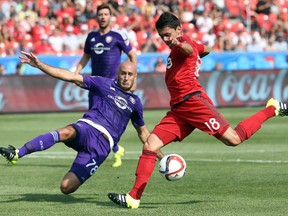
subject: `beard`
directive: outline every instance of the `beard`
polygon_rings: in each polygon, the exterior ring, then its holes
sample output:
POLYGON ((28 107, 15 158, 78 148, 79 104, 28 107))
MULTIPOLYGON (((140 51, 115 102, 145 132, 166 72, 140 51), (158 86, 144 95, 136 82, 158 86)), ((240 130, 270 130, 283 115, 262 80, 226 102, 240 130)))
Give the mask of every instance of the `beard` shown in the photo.
POLYGON ((110 25, 110 22, 105 22, 103 23, 99 22, 99 28, 103 30, 103 29, 107 29, 110 25))
POLYGON ((121 84, 119 81, 117 82, 118 86, 119 86, 125 91, 130 91, 133 86, 134 83, 132 83, 128 86, 129 85, 125 85, 121 84))
POLYGON ((122 89, 125 91, 130 91, 132 87, 133 86, 126 86, 128 87, 124 86, 126 87, 122 86, 122 89))

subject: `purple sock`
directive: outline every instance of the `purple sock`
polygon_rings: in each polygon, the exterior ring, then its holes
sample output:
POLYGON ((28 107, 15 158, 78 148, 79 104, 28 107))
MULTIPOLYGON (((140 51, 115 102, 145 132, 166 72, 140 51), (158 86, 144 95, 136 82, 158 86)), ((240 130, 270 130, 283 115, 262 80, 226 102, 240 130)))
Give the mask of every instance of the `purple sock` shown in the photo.
POLYGON ((118 145, 115 145, 113 148, 113 152, 116 153, 117 152, 119 148, 118 145))
POLYGON ((47 149, 54 145, 56 143, 60 141, 60 136, 58 131, 54 131, 49 133, 41 135, 35 138, 28 142, 23 146, 19 149, 18 156, 20 158, 26 155, 34 152, 46 150, 47 149))

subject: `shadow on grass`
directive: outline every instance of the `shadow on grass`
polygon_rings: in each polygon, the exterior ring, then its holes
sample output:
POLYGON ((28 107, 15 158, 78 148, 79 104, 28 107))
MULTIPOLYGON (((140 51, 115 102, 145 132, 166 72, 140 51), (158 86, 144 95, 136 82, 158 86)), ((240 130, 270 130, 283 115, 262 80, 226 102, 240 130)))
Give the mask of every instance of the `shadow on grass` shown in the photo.
POLYGON ((193 200, 189 200, 191 201, 179 202, 172 202, 174 203, 167 202, 163 202, 147 203, 144 204, 154 205, 156 204, 163 205, 161 204, 172 205, 180 205, 178 204, 184 205, 188 205, 202 203, 207 201, 193 200))
MULTIPOLYGON (((126 209, 126 208, 118 206, 111 202, 107 196, 107 201, 101 201, 100 202, 99 197, 104 195, 96 194, 75 195, 53 194, 15 194, 11 195, 0 195, 1 199, 0 204, 7 203, 24 202, 39 203, 43 202, 44 203, 48 202, 51 203, 74 204, 82 203, 89 204, 94 204, 98 206, 102 206, 111 207, 113 206, 121 208, 126 209)), ((146 207, 149 208, 155 208, 153 207, 146 207)))
MULTIPOLYGON (((201 203, 207 201, 194 200, 190 200, 192 201, 180 202, 175 202, 171 203, 163 202, 155 202, 153 203, 149 202, 145 202, 141 203, 140 208, 143 209, 151 209, 162 208, 162 204, 164 206, 168 204, 169 205, 191 205, 201 203)), ((119 206, 110 201, 111 202, 100 202, 96 201, 94 202, 98 205, 105 206, 109 206, 114 207, 120 209, 128 209, 122 206, 119 206)))
MULTIPOLYGON (((69 204, 86 203, 94 204, 100 206, 107 206, 111 207, 113 206, 116 208, 123 209, 127 209, 125 208, 117 205, 109 201, 108 197, 107 196, 107 201, 100 201, 99 196, 103 196, 104 195, 96 194, 74 195, 54 194, 15 194, 11 195, 0 195, 1 200, 0 203, 5 203, 26 202, 30 202, 34 203, 45 202, 56 203, 69 204)), ((168 202, 158 202, 154 203, 143 203, 140 208, 148 209, 152 209, 160 207, 157 205, 166 205, 167 203, 168 202)), ((201 203, 206 201, 194 200, 189 200, 191 201, 182 202, 168 203, 170 205, 188 205, 201 203)))
POLYGON ((0 203, 22 202, 54 202, 66 204, 70 204, 81 203, 85 202, 86 203, 96 203, 96 199, 99 194, 93 194, 93 197, 80 197, 72 195, 56 194, 14 194, 12 195, 0 195, 0 197, 4 198, 8 198, 6 200, 0 201, 0 203))
POLYGON ((53 167, 58 168, 67 167, 71 167, 72 163, 67 163, 67 165, 59 164, 49 164, 45 163, 47 164, 40 163, 42 164, 38 163, 39 164, 35 163, 34 164, 32 163, 28 163, 22 164, 18 163, 15 165, 8 164, 4 164, 2 165, 1 163, 0 167, 14 168, 21 167, 50 167, 55 168, 53 167))

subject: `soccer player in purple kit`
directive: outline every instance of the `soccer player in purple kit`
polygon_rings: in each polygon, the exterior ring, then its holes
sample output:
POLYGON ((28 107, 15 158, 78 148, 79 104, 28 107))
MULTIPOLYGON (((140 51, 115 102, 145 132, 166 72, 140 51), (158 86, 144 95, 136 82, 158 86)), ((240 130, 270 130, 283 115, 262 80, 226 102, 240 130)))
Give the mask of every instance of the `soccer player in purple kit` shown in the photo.
MULTIPOLYGON (((81 70, 85 67, 90 59, 91 57, 92 69, 92 75, 95 76, 95 75, 109 78, 116 79, 116 74, 119 66, 121 62, 121 55, 122 51, 126 53, 130 61, 137 65, 137 60, 136 53, 133 51, 128 38, 126 34, 116 30, 111 27, 111 21, 112 13, 111 9, 108 4, 104 3, 97 7, 97 21, 99 25, 99 30, 90 32, 87 36, 84 49, 84 53, 76 68, 75 73, 79 74, 81 70)), ((114 160, 113 167, 117 167, 121 166, 122 162, 121 158, 124 156, 124 148, 119 145, 113 148, 114 156, 114 160)), ((135 82, 133 89, 136 89, 135 82)))
POLYGON ((20 56, 21 63, 26 63, 41 70, 52 77, 65 81, 74 83, 80 87, 90 91, 89 106, 89 110, 77 122, 45 134, 36 137, 28 142, 18 149, 12 146, 7 147, 0 147, 0 154, 6 158, 11 164, 15 164, 18 160, 26 155, 35 152, 45 150, 62 141, 67 146, 78 152, 78 153, 70 169, 63 178, 60 186, 62 193, 67 194, 71 193, 77 190, 86 180, 92 176, 109 154, 112 148, 116 146, 130 119, 138 134, 140 140, 144 143, 150 133, 145 125, 143 117, 143 110, 141 102, 139 98, 130 91, 136 79, 136 66, 131 62, 126 61, 120 64, 117 74, 117 81, 111 79, 98 76, 87 76, 76 74, 65 69, 50 66, 40 61, 33 53, 21 52, 24 56, 20 56))

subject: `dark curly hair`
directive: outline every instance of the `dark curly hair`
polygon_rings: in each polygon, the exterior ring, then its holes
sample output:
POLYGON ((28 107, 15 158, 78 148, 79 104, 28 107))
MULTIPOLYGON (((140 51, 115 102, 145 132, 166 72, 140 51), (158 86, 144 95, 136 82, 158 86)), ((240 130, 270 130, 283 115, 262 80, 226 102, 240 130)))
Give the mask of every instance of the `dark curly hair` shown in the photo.
POLYGON ((156 29, 162 29, 166 27, 169 27, 175 29, 179 26, 181 25, 180 20, 173 14, 169 12, 164 12, 159 18, 156 23, 156 29))

